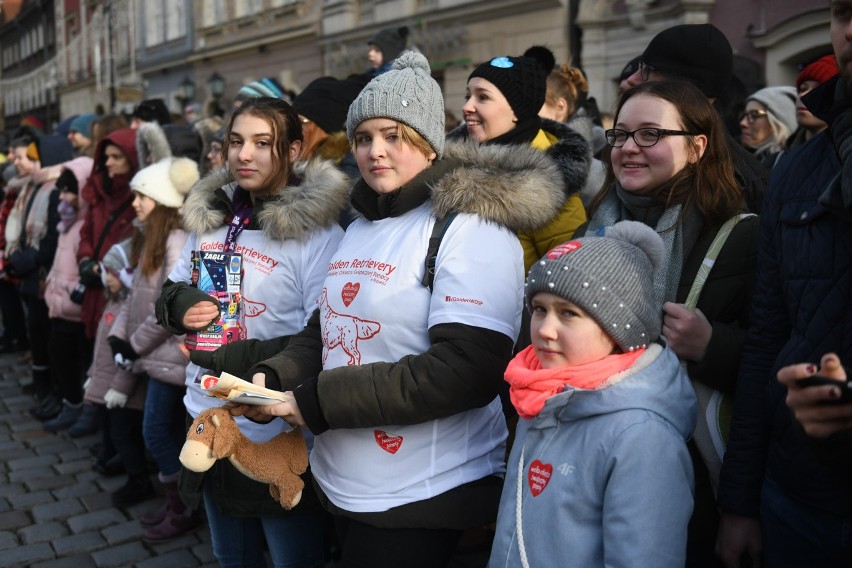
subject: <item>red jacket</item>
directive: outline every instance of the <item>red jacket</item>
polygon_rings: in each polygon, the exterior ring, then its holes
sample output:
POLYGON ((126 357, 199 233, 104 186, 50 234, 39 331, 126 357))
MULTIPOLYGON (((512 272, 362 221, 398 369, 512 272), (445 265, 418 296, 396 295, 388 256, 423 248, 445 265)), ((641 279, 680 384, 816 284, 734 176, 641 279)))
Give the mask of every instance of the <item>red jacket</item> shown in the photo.
MULTIPOLYGON (((105 137, 99 144, 95 152, 93 172, 88 181, 81 191, 81 197, 90 204, 80 234, 80 243, 77 255, 78 261, 88 258, 100 261, 112 245, 130 236, 132 232, 132 222, 135 217, 135 211, 128 205, 133 198, 129 183, 139 168, 136 146, 136 131, 129 128, 114 131, 105 137), (117 175, 109 181, 107 176, 105 150, 107 145, 117 146, 130 162, 130 171, 126 174, 117 175), (126 204, 127 205, 110 228, 98 250, 95 249, 111 216, 126 204)), ((93 340, 105 305, 103 289, 89 287, 86 291, 82 307, 82 320, 86 327, 86 335, 93 340)))

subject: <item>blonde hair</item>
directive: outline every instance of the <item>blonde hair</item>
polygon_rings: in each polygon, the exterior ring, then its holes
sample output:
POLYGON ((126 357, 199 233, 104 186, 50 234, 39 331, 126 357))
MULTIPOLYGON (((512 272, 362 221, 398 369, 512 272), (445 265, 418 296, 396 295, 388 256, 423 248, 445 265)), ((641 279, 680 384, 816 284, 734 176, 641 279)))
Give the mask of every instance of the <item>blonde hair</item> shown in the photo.
POLYGON ((561 97, 566 101, 568 111, 567 116, 571 116, 577 110, 577 101, 584 95, 588 93, 588 83, 582 71, 567 64, 562 64, 551 71, 547 78, 547 82, 546 101, 551 104, 556 104, 561 97))
MULTIPOLYGON (((397 134, 402 142, 411 147, 415 148, 428 158, 433 154, 437 154, 436 150, 430 144, 420 133, 410 126, 400 121, 394 121, 397 126, 397 134)), ((358 148, 357 135, 353 141, 353 150, 358 148)))

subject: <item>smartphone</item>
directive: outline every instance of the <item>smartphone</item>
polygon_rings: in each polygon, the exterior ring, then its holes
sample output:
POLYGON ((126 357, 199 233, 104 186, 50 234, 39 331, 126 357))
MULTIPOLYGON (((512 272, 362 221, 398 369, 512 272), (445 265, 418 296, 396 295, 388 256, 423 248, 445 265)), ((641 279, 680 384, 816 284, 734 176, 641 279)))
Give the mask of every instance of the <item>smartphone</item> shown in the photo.
POLYGON ((798 380, 798 384, 802 387, 810 387, 817 386, 834 385, 839 387, 841 391, 841 398, 835 399, 825 401, 826 404, 847 404, 852 403, 852 379, 848 379, 844 381, 834 379, 820 375, 811 375, 813 376, 798 380))

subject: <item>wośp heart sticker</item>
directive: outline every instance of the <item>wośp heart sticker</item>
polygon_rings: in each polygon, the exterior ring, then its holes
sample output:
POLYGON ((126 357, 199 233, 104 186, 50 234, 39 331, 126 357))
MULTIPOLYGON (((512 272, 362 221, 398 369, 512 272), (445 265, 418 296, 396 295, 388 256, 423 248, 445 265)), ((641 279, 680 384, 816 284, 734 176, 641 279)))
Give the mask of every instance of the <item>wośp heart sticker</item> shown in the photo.
POLYGON ((538 460, 534 460, 531 464, 528 473, 528 481, 533 497, 537 497, 547 486, 552 476, 553 468, 552 464, 544 464, 538 460))
POLYGON ((375 430, 374 434, 376 441, 382 449, 394 455, 399 450, 403 441, 403 436, 392 436, 381 430, 375 430))

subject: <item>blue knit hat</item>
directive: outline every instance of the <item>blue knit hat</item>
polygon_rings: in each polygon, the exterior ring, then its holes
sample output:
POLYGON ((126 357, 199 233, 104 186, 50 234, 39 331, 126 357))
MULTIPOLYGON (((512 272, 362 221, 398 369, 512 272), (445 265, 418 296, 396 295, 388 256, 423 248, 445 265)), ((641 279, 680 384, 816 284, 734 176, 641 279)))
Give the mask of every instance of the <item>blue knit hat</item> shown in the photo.
POLYGON ((237 98, 248 98, 269 97, 283 99, 285 94, 283 86, 272 77, 265 77, 243 86, 238 92, 237 98))
POLYGON ((76 117, 70 124, 70 131, 74 131, 79 133, 88 138, 92 138, 91 130, 91 126, 97 115, 95 114, 84 114, 76 117))

